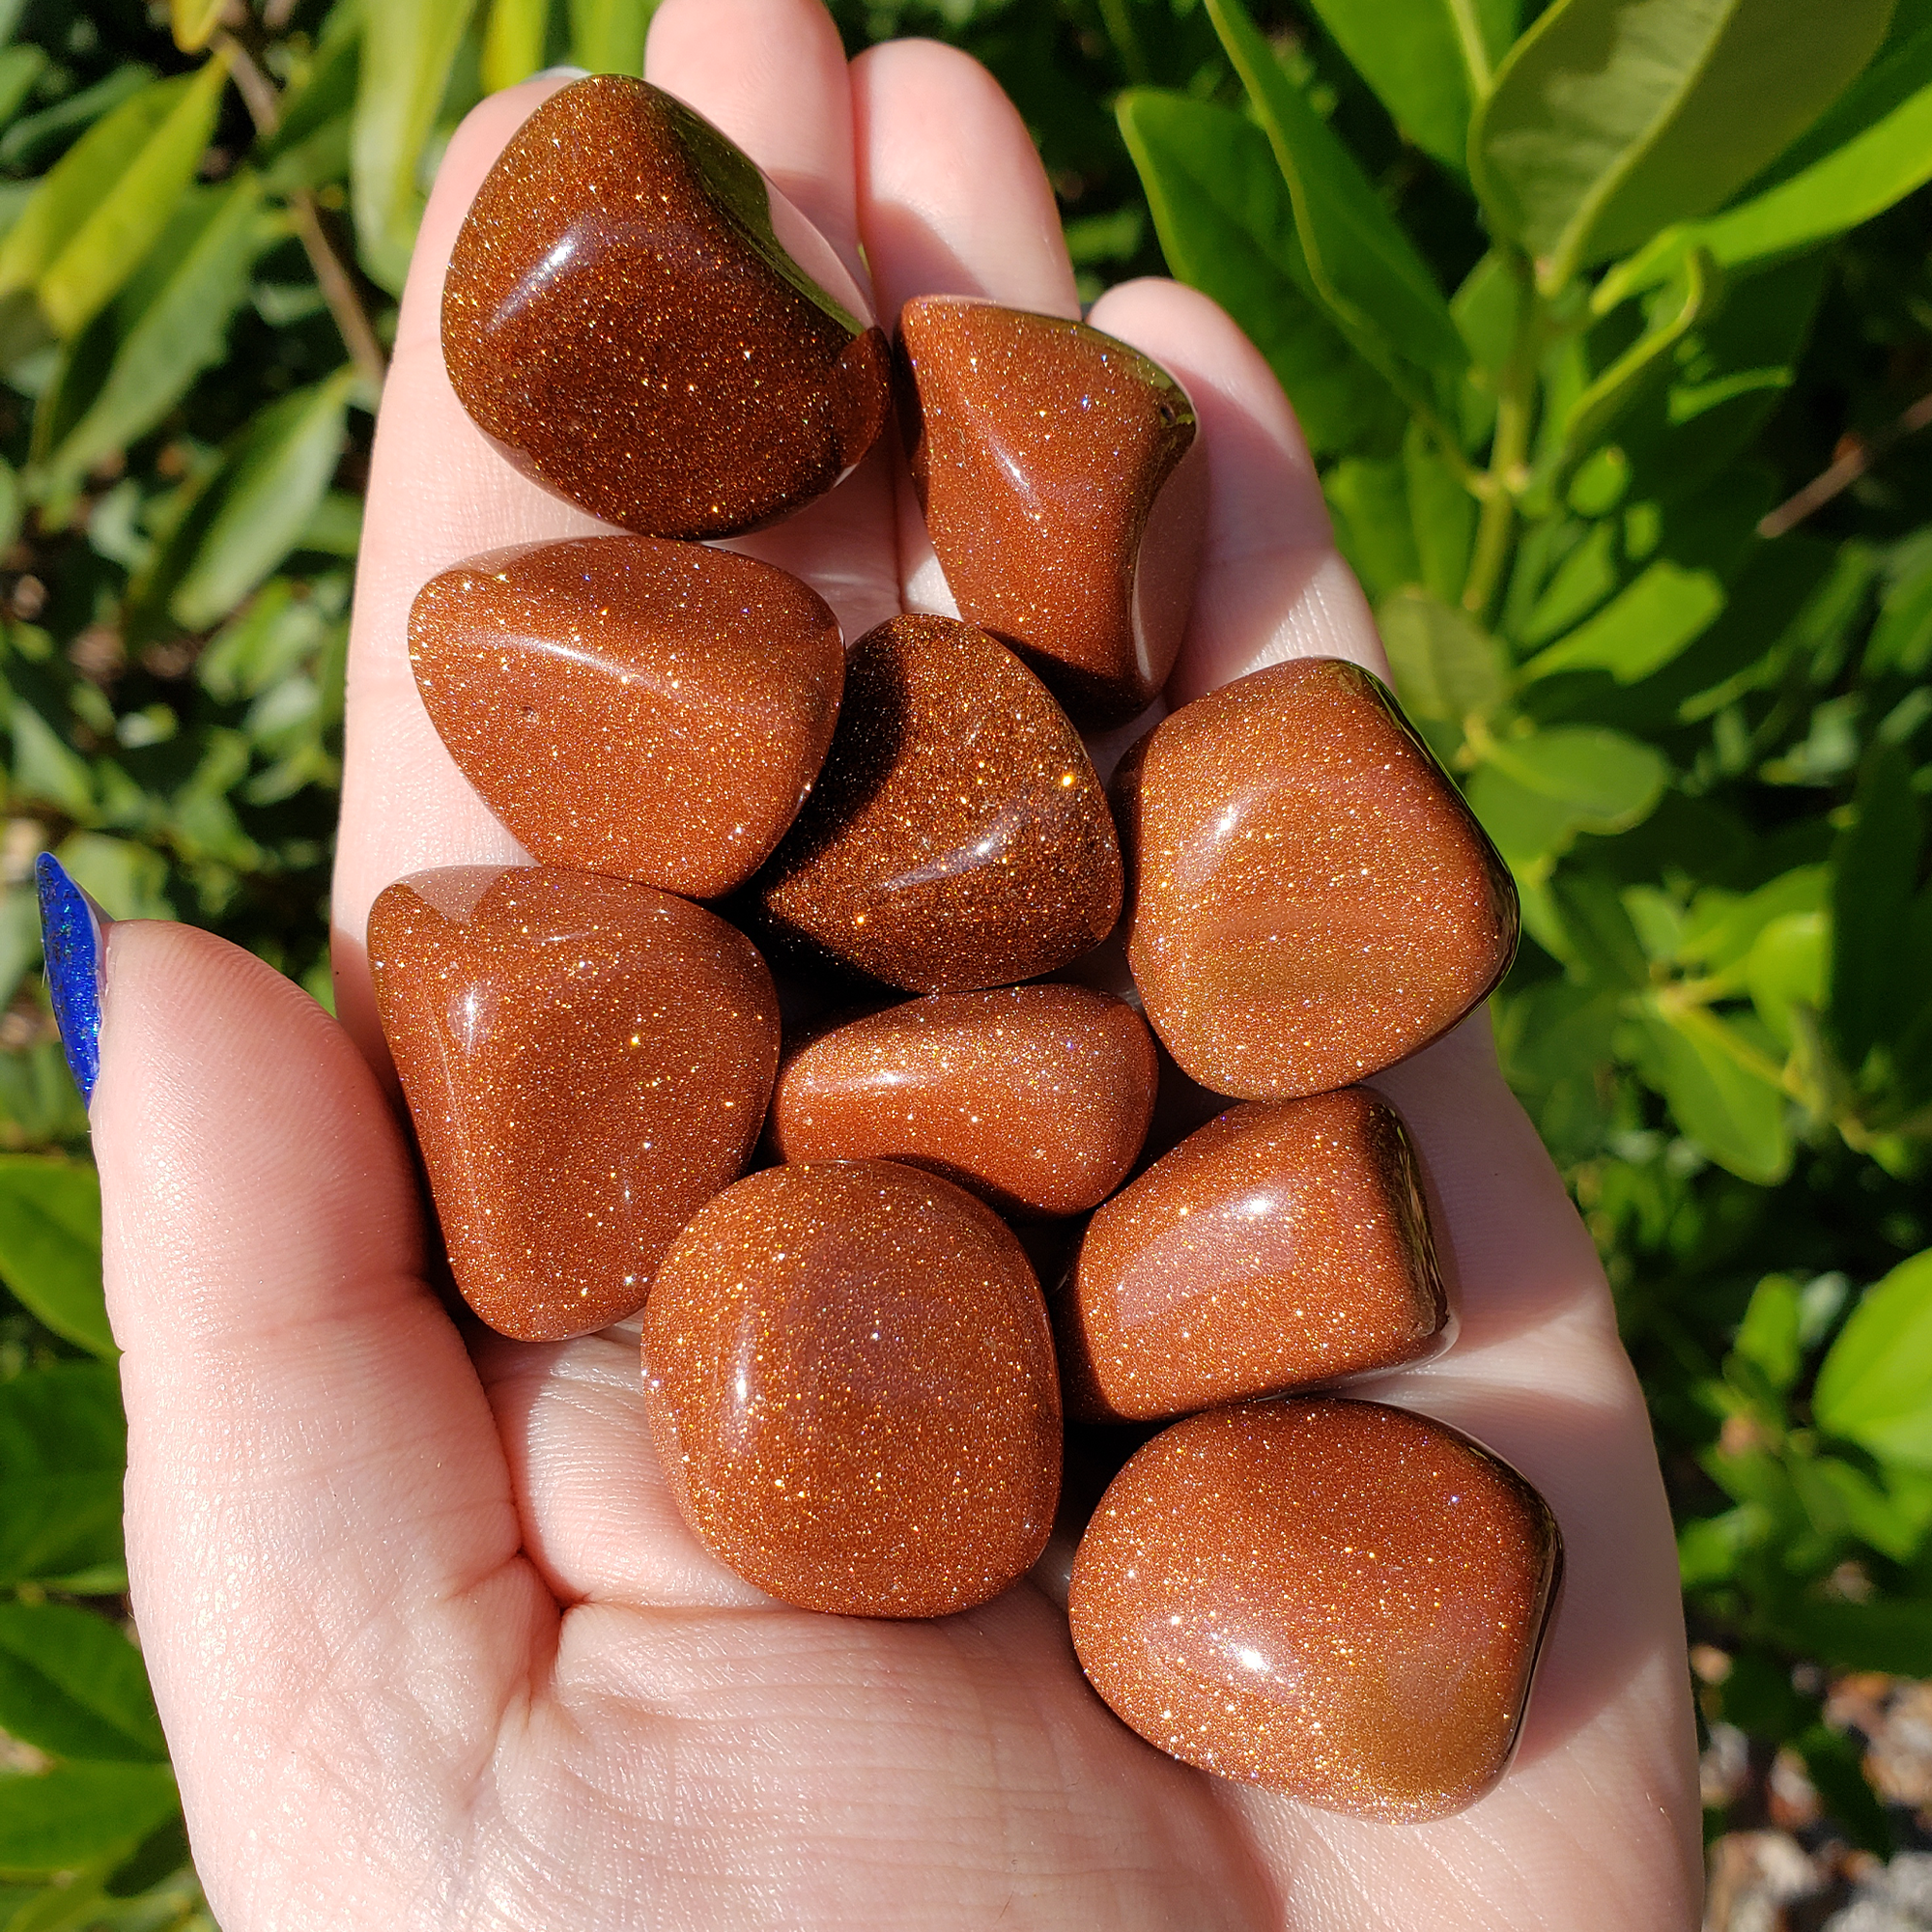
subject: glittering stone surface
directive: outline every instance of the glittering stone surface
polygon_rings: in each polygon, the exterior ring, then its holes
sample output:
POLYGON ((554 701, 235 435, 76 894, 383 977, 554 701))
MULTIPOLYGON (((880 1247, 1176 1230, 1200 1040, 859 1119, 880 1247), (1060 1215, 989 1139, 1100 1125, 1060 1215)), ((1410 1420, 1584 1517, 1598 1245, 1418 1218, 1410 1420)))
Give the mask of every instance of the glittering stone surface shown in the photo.
POLYGON ((796 815, 831 743, 844 670, 839 629, 828 606, 798 580, 760 561, 710 548, 626 535, 534 545, 480 556, 432 579, 415 600, 410 629, 412 662, 427 710, 459 767, 535 858, 707 897, 736 889, 769 854, 796 815))
POLYGON ((717 536, 773 520, 828 490, 874 441, 890 410, 890 355, 883 336, 859 311, 864 301, 830 249, 723 134, 669 96, 640 81, 606 73, 554 93, 511 139, 479 191, 452 253, 441 311, 444 355, 456 392, 479 426, 539 481, 608 521, 652 535, 717 536))
POLYGON ((1147 707, 1172 669, 1185 631, 1205 518, 1205 484, 1196 464, 1176 474, 1195 439, 1196 415, 1181 386, 1147 356, 1084 324, 951 297, 927 297, 906 303, 898 325, 903 426, 931 542, 962 617, 1010 641, 1082 724, 1122 724, 1147 707))
POLYGON ((988 1208, 946 1181, 886 1162, 779 1166, 745 1179, 697 1213, 663 1264, 644 1315, 643 1347, 647 1413, 660 1461, 693 1530, 723 1561, 766 1591, 804 1608, 880 1617, 931 1617, 969 1607, 1002 1592, 1038 1558, 1052 1524, 1061 1473, 1061 1419, 1049 1331, 1036 1279, 1011 1234, 988 1208))
POLYGON ((517 1339, 553 1339, 596 1329, 634 1312, 644 1301, 656 1264, 691 1213, 739 1173, 760 1129, 779 1053, 777 1008, 770 977, 752 943, 704 909, 650 888, 554 867, 467 867, 416 874, 384 890, 370 913, 369 952, 383 1026, 406 1093, 458 1286, 479 1317, 517 1339))
POLYGON ((1151 1119, 1157 1072, 1152 1039, 1140 1016, 1121 999, 1072 986, 1037 985, 1002 990, 927 996, 821 1032, 784 1054, 771 1116, 774 1143, 787 1161, 886 1157, 941 1173, 1009 1213, 1063 1216, 1093 1208, 1120 1185, 1138 1154, 1151 1119))
POLYGON ((818 785, 798 822, 752 887, 777 936, 891 984, 915 991, 970 990, 1007 984, 1052 971, 1094 947, 1117 923, 1122 888, 1120 851, 1106 799, 1076 731, 1043 686, 1009 651, 971 626, 931 615, 895 618, 863 638, 850 654, 839 724, 818 785))
POLYGON ((1412 1148, 1393 1109, 1362 1088, 1328 1094, 1235 1108, 1191 1135, 1093 1215, 1069 1288, 1053 1303, 1070 1409, 1087 1420, 1156 1419, 1399 1365, 1435 1351, 1446 1338, 1447 1312, 1412 1148))
POLYGON ((1115 786, 1134 895, 1128 924, 1128 957, 1151 1022, 1182 1069, 1212 1091, 1241 1098, 1286 1098, 1339 1087, 1403 1059, 1452 1027, 1496 985, 1511 959, 1518 933, 1518 902, 1508 870, 1449 780, 1403 722, 1392 697, 1369 672, 1341 660, 1304 659, 1267 668, 1194 701, 1157 725, 1123 760, 1115 786))
POLYGON ((1560 1539, 1547 1505, 1515 1471, 1454 1429, 1382 1405, 1320 1398, 1221 1409, 1179 1422, 1140 1449, 1109 1487, 1077 1550, 1068 1607, 1075 1649, 1094 1689, 1134 1730, 1168 1753, 1213 1773, 1264 1785, 1322 1808, 1396 1823, 1445 1816, 1474 1802, 1500 1777, 1514 1747, 1560 1567, 1560 1539))

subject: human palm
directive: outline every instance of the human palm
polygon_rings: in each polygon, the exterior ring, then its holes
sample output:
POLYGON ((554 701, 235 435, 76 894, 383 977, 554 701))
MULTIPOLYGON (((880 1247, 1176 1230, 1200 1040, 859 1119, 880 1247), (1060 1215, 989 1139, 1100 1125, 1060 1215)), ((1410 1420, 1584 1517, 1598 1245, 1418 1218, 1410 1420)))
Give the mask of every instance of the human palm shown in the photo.
MULTIPOLYGON (((910 1624, 817 1616, 776 1605, 709 1557, 671 1505, 645 1431, 634 1333, 520 1346, 453 1319, 437 1292, 358 935, 374 894, 406 871, 523 857, 455 771, 418 704, 403 640, 409 601, 429 575, 481 550, 599 528, 514 473, 467 420, 444 377, 437 333, 442 267, 475 185, 544 83, 486 101, 451 145, 423 228, 381 418, 352 648, 348 764, 335 895, 340 1026, 260 963, 197 931, 156 923, 112 929, 95 1135, 104 1181, 109 1287, 129 1414, 128 1544, 135 1605, 204 1882, 226 1932, 280 1927, 1097 1928, 1679 1928, 1696 1917, 1695 1790, 1669 1524, 1639 1398, 1590 1244, 1500 1076, 1481 1019, 1377 1082, 1406 1113, 1425 1160, 1463 1326, 1451 1353, 1372 1390, 1463 1427, 1518 1463, 1551 1501, 1568 1544, 1569 1578, 1515 1769, 1462 1816, 1416 1828, 1352 1822, 1180 1767, 1125 1731, 1085 1687, 1066 1636, 1064 1537, 1029 1579, 975 1612, 910 1624)), ((874 50, 849 71, 818 0, 665 0, 653 26, 648 73, 733 134, 870 281, 887 323, 908 295, 945 290, 1073 315, 1078 306, 1046 184, 1013 110, 964 57, 915 43, 874 50)), ((1172 284, 1139 283, 1108 295, 1094 319, 1181 376, 1197 403, 1212 480, 1208 560, 1174 694, 1184 698, 1265 662, 1317 653, 1382 664, 1368 611, 1335 551, 1307 452, 1266 367, 1213 306, 1172 284)), ((879 450, 835 496, 745 546, 812 582, 854 636, 898 609, 922 545, 893 451, 879 450)))

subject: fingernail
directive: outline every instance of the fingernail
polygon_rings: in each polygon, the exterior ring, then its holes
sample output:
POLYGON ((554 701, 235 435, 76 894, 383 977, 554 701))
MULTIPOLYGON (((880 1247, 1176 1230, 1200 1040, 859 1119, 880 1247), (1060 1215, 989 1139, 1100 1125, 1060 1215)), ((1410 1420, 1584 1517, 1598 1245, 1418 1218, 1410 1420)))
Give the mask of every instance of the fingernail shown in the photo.
POLYGON ((41 853, 36 868, 46 974, 54 1012, 68 1063, 84 1102, 89 1102, 98 1077, 105 928, 113 922, 73 880, 51 853, 41 853))
POLYGON ((567 63, 549 67, 534 73, 528 77, 534 80, 556 80, 573 81, 588 77, 589 70, 567 63))

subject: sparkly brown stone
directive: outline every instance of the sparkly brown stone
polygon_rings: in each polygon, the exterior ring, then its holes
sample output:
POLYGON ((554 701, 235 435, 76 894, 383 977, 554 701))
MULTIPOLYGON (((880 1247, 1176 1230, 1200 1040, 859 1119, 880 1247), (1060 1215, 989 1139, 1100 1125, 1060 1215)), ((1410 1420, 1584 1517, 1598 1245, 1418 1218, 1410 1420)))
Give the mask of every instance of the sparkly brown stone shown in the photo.
POLYGON ((1011 642, 1082 724, 1123 723, 1145 709, 1167 679, 1185 633, 1205 520, 1205 482, 1198 462, 1180 469, 1197 434, 1195 412, 1181 385, 1144 355, 1084 324, 953 297, 926 297, 906 303, 897 326, 902 422, 928 533, 961 617, 1011 642))
POLYGON ((773 1143, 786 1161, 884 1157, 941 1173, 1009 1212, 1050 1216, 1081 1212, 1106 1198, 1125 1178, 1145 1139, 1156 1088, 1153 1041, 1139 1015, 1122 1000, 1070 985, 1037 985, 995 991, 932 995, 824 1031, 788 1053, 782 1061, 771 1115, 773 1143))
POLYGON ((874 441, 890 408, 890 353, 864 312, 864 298, 831 249, 724 135, 673 98, 639 80, 605 73, 554 93, 512 138, 480 188, 452 253, 442 304, 443 352, 457 395, 482 429, 537 480, 606 520, 651 535, 718 536, 772 521, 830 489, 874 441))
POLYGON ((1392 697, 1373 675, 1345 661, 1307 658, 1264 668, 1194 701, 1157 725, 1123 760, 1115 784, 1134 888, 1127 954, 1151 1022, 1182 1069, 1211 1090, 1242 1098, 1286 1098, 1339 1087, 1399 1061, 1444 1033, 1491 992, 1507 969, 1518 936, 1518 903, 1510 874, 1452 782, 1403 721, 1392 697))
POLYGON ((713 914, 650 887, 551 867, 463 867, 416 874, 385 889, 370 912, 369 952, 382 1023, 409 1102, 458 1287, 483 1321, 519 1340, 555 1339, 595 1329, 631 1314, 643 1302, 657 1264, 690 1214, 739 1173, 759 1131, 779 1054, 777 1009, 771 980, 753 946, 713 914))
POLYGON ((1017 1241, 989 1209, 949 1182, 886 1162, 781 1166, 750 1176, 704 1208, 680 1236, 658 1274, 642 1327, 647 1414, 660 1461, 687 1520, 714 1554, 760 1588, 803 1608, 879 1617, 934 1617, 978 1605, 1009 1587, 1038 1558, 1051 1529, 1061 1475, 1061 1418, 1049 1330, 1038 1288, 1017 1241))
POLYGON ((796 815, 831 743, 844 670, 839 629, 830 609, 808 586, 772 566, 719 549, 624 535, 528 546, 477 557, 431 580, 416 599, 410 624, 411 655, 426 708, 460 769, 535 858, 707 897, 734 890, 764 861, 796 815))
POLYGON ((1412 1148, 1394 1110, 1365 1089, 1351 1088, 1326 1095, 1236 1107, 1192 1134, 1093 1215, 1068 1290, 1056 1298, 1055 1315, 1070 1409, 1087 1420, 1157 1419, 1400 1365, 1435 1351, 1446 1336, 1447 1312, 1412 1148))
POLYGON ((1178 1423, 1139 1449, 1108 1489, 1077 1550, 1068 1607, 1074 1647, 1094 1689, 1126 1723, 1159 1748, 1199 1768, 1277 1790, 1322 1808, 1395 1823, 1441 1818, 1473 1803, 1501 1777, 1515 1744, 1561 1566, 1561 1541, 1548 1506, 1523 1479, 1489 1452, 1446 1425, 1379 1405, 1321 1398, 1220 1409, 1178 1423))
POLYGON ((1106 800, 1077 732, 1042 685, 1009 651, 971 626, 930 615, 895 618, 864 637, 850 655, 839 724, 817 788, 795 826, 752 888, 779 936, 890 984, 916 991, 969 990, 1011 983, 1053 971, 1103 940, 1118 919, 1122 886, 1120 851, 1106 800))

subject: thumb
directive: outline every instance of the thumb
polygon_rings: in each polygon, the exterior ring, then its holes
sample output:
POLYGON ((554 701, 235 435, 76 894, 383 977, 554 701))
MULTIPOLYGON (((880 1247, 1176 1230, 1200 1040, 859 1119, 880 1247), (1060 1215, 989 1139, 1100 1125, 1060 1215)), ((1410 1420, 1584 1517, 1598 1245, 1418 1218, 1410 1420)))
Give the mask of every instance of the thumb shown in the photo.
POLYGON ((199 930, 162 923, 126 923, 106 931, 99 1073, 91 1112, 102 1187, 106 1281, 129 1426, 127 1535, 133 1601, 200 1861, 211 1876, 273 1862, 277 1811, 314 1852, 317 1792, 340 1793, 345 1858, 391 1782, 403 1787, 414 1764, 463 1762, 493 1725, 556 1611, 526 1564, 498 1435, 458 1332, 422 1280, 422 1220, 405 1145, 374 1079, 343 1030, 303 993, 249 954, 199 930))

